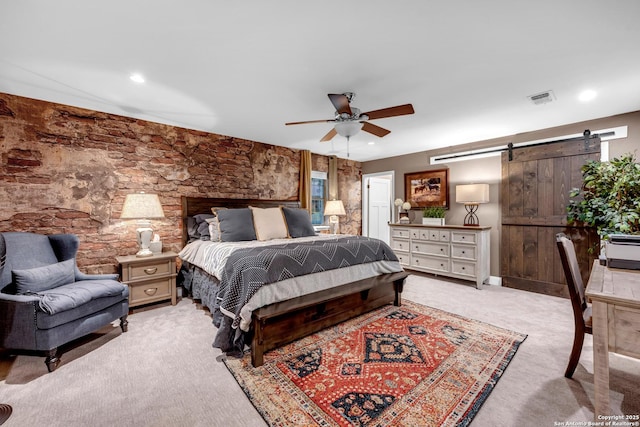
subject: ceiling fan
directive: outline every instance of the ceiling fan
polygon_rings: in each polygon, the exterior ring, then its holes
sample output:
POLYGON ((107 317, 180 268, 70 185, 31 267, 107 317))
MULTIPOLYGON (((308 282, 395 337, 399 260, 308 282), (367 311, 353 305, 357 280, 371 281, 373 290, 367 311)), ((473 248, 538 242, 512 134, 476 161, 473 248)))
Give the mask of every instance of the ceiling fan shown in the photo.
POLYGON ((412 104, 406 104, 362 113, 359 109, 349 105, 355 94, 351 92, 346 92, 342 94, 328 94, 329 98, 336 110, 334 119, 318 120, 285 123, 285 125, 292 125, 313 123, 334 122, 334 128, 329 131, 320 141, 325 142, 330 140, 338 134, 347 138, 347 140, 361 130, 370 133, 379 137, 383 137, 391 132, 388 130, 368 122, 368 120, 372 120, 390 117, 413 114, 414 110, 412 104))

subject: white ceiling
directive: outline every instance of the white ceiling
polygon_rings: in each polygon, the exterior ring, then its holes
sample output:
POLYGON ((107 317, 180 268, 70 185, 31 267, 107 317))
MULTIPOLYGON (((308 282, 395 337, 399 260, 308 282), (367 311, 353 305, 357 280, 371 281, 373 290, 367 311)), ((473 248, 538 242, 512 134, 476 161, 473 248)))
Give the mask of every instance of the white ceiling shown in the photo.
POLYGON ((368 111, 412 102, 416 114, 371 121, 393 132, 381 139, 361 131, 350 140, 350 159, 364 161, 427 150, 640 110, 640 0, 541 0, 535 1, 489 0, 318 1, 274 0, 217 1, 117 0, 98 2, 82 0, 14 0, 0 4, 0 92, 34 98, 267 143, 347 158, 347 140, 337 135, 330 144, 318 142, 331 128, 331 123, 285 126, 284 122, 333 118, 334 112, 327 93, 356 92, 352 105, 368 111), (527 96, 553 89, 556 102, 534 106, 527 96), (577 101, 578 93, 585 89, 597 90, 597 98, 587 104, 577 101), (134 71, 143 75, 147 82, 138 85, 128 78, 134 71))

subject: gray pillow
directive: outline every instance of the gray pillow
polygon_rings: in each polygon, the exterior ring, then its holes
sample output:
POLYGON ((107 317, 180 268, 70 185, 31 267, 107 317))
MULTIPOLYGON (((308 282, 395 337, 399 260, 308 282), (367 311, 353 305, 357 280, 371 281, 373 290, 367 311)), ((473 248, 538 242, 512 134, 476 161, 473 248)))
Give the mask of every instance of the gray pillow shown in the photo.
POLYGON ((20 270, 12 270, 13 281, 16 285, 17 294, 34 293, 55 288, 75 281, 75 260, 74 258, 54 264, 30 269, 20 270))
POLYGON ((315 231, 311 222, 311 218, 309 213, 306 209, 298 208, 293 208, 283 207, 282 209, 286 221, 289 234, 292 238, 311 236, 316 235, 315 231))
POLYGON ((239 209, 224 209, 217 212, 218 222, 219 220, 220 240, 224 242, 245 241, 257 240, 253 220, 252 211, 248 208, 241 208, 239 209))

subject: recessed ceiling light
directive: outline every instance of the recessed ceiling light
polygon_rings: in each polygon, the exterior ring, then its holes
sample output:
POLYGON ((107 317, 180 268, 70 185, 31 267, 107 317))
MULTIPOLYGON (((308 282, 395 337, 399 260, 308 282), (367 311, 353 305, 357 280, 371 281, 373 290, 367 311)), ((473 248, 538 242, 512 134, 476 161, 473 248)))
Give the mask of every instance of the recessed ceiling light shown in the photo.
POLYGON ((597 92, 594 90, 589 89, 581 92, 578 97, 581 102, 587 102, 593 100, 597 96, 597 92))
POLYGON ((144 77, 140 74, 136 73, 130 75, 130 79, 135 82, 138 83, 144 83, 145 81, 144 77))
POLYGON ((374 141, 370 141, 369 143, 368 141, 368 145, 375 145, 375 142, 374 141))

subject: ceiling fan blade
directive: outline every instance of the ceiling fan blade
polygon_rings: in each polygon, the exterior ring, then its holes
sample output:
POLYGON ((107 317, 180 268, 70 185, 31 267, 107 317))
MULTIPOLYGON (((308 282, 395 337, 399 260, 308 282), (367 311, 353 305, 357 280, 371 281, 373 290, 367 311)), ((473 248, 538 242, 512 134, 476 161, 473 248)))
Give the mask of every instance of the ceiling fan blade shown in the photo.
POLYGON ((369 120, 377 119, 396 116, 414 114, 414 110, 412 104, 405 104, 397 106, 381 109, 368 112, 362 113, 368 116, 369 120))
POLYGON ((373 124, 367 122, 363 122, 363 126, 362 130, 377 136, 379 137, 383 137, 392 132, 388 130, 373 124))
POLYGON ((322 120, 303 121, 295 122, 288 122, 284 124, 287 125, 296 125, 301 124, 318 123, 322 123, 333 122, 336 120, 332 119, 324 119, 322 120))
POLYGON ((333 128, 319 141, 324 142, 326 142, 330 140, 335 136, 337 135, 337 131, 333 128))
POLYGON ((342 94, 328 94, 329 98, 339 114, 346 113, 349 115, 353 115, 349 104, 349 99, 346 95, 342 94))

